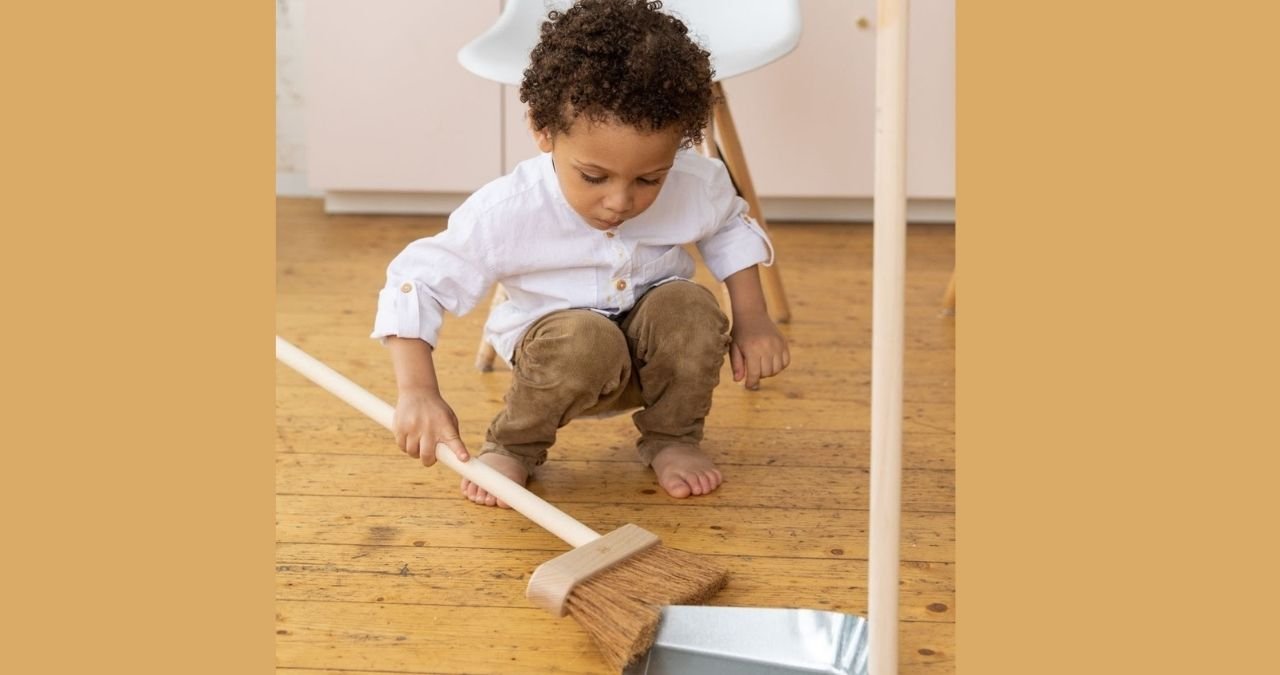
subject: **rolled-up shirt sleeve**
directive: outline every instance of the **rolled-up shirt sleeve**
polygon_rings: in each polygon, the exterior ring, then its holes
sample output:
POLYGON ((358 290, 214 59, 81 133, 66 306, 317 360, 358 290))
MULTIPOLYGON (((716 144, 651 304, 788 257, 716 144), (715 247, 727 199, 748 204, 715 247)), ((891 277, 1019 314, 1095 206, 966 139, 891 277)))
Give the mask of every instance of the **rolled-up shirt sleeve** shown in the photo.
POLYGON ((465 206, 451 214, 447 229, 440 234, 412 242, 388 265, 386 284, 379 294, 372 338, 383 340, 387 337, 419 338, 437 347, 444 311, 461 317, 479 304, 496 279, 486 258, 487 248, 482 240, 481 232, 465 206))
POLYGON ((709 270, 719 282, 737 272, 757 264, 772 265, 774 254, 772 244, 762 227, 749 215, 747 202, 738 196, 726 171, 722 167, 709 183, 707 199, 712 209, 715 224, 711 232, 697 242, 697 246, 709 270))

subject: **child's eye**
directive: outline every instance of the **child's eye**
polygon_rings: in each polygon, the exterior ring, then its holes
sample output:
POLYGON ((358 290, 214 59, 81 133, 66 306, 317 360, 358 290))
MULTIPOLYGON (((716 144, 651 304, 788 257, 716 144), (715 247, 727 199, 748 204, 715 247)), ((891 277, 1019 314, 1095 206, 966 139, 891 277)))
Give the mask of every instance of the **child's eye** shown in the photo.
POLYGON ((649 185, 651 186, 660 184, 660 179, 654 179, 638 178, 638 182, 645 185, 649 185))
POLYGON ((581 178, 587 182, 593 184, 598 184, 602 183, 606 181, 606 177, 602 176, 593 176, 580 171, 581 178))

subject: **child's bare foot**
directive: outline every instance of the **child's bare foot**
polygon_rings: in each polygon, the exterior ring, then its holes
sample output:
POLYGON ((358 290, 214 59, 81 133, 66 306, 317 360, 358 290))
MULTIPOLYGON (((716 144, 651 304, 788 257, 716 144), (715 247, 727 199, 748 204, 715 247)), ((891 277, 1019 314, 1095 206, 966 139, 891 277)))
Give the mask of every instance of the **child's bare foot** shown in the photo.
MULTIPOLYGON (((520 485, 526 485, 528 473, 521 462, 511 457, 493 452, 476 457, 477 461, 483 462, 520 485)), ((498 499, 479 486, 464 477, 461 481, 461 490, 464 496, 475 503, 488 506, 497 506, 501 508, 510 508, 508 504, 498 499)))
POLYGON ((704 495, 713 491, 723 482, 723 477, 710 458, 696 446, 684 444, 673 444, 662 449, 653 457, 652 467, 657 476, 659 483, 670 496, 677 498, 685 498, 691 495, 704 495))

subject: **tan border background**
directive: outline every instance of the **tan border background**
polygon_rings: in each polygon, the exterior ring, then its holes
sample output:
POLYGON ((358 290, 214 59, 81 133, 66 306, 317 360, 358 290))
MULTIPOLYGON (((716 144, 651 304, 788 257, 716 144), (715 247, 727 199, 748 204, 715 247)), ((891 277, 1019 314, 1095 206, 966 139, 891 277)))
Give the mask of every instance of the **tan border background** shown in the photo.
POLYGON ((273 667, 273 354, 273 7, 267 2, 189 3, 150 1, 109 3, 20 3, 6 7, 0 35, 4 89, 4 303, 6 400, 4 434, 4 604, 10 616, 0 671, 15 673, 265 673, 273 667))
MULTIPOLYGON (((1275 572, 1277 347, 1277 132, 1275 8, 1271 3, 1031 3, 1007 1, 964 4, 959 13, 959 594, 960 673, 1260 672, 1268 662, 1277 598, 1275 572)), ((157 2, 22 5, 7 10, 0 47, 6 84, 4 293, 8 406, 4 481, 6 606, 20 627, 9 635, 3 670, 14 672, 262 673, 272 669, 272 317, 273 270, 272 13, 267 3, 176 4, 157 2)))
POLYGON ((1280 185, 1276 73, 1280 58, 1275 3, 1037 2, 964 2, 958 16, 958 516, 958 669, 960 673, 1247 673, 1275 667, 1276 566, 1277 378, 1277 264, 1280 185))

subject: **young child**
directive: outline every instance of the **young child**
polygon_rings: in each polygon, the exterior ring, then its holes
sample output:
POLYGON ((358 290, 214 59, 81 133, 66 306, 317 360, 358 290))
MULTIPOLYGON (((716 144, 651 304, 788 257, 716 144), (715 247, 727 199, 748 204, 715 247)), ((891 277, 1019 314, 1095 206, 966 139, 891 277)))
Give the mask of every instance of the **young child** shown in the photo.
MULTIPOLYGON (((390 263, 371 337, 387 339, 399 390, 394 426, 397 444, 410 456, 432 465, 436 443, 446 443, 460 459, 468 459, 455 415, 438 390, 432 356, 445 310, 461 316, 483 301, 494 283, 501 283, 510 297, 491 311, 484 334, 513 369, 511 387, 477 458, 522 485, 545 459, 559 429, 577 417, 641 408, 632 418, 640 434, 636 449, 666 492, 677 498, 710 493, 721 484, 722 474, 698 446, 726 351, 730 352, 734 379, 755 390, 760 378, 776 375, 790 363, 786 341, 766 313, 757 265, 772 263, 772 248, 761 228, 749 217, 722 164, 687 149, 700 141, 712 106, 710 55, 691 41, 683 23, 643 0, 583 0, 565 12, 549 14, 520 89, 541 154, 480 189, 450 216, 446 232, 413 242, 390 263), (732 329, 711 292, 691 281, 695 264, 681 246, 695 242, 712 274, 727 285, 732 307, 732 329)), ((462 493, 477 504, 507 506, 464 478, 462 493)))

